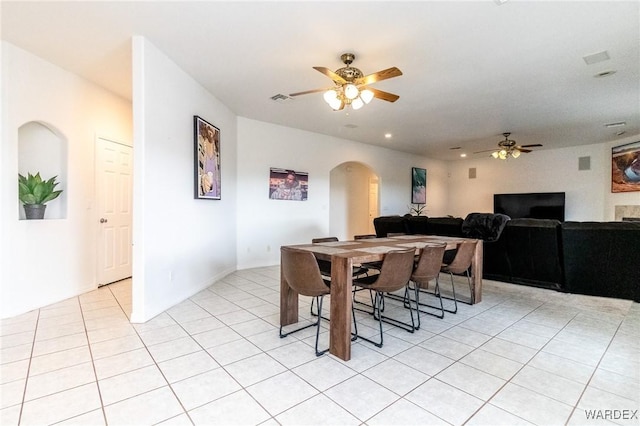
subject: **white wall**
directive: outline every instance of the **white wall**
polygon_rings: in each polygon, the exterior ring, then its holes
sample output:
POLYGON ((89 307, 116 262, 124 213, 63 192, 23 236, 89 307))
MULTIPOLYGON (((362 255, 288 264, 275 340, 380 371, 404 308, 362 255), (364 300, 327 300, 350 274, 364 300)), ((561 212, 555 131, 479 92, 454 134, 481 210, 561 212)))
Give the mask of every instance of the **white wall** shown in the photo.
POLYGON ((236 176, 237 140, 235 115, 152 44, 140 36, 133 39, 133 105, 135 125, 134 134, 134 224, 133 232, 134 254, 133 306, 132 321, 137 322, 145 321, 210 285, 236 268, 236 176), (221 174, 221 200, 194 199, 194 154, 193 115, 198 115, 220 129, 221 174))
POLYGON ((537 150, 531 153, 521 155, 518 159, 498 160, 488 157, 451 163, 451 173, 449 207, 452 215, 464 217, 471 212, 493 212, 493 193, 558 192, 566 192, 565 219, 575 221, 605 221, 614 219, 614 206, 618 204, 640 204, 640 192, 613 195, 610 191, 611 185, 611 147, 638 140, 638 138, 631 137, 614 142, 551 150, 537 150), (590 157, 591 170, 578 170, 579 157, 590 157), (477 173, 477 179, 468 179, 468 170, 475 166, 477 173))
POLYGON ((352 161, 367 165, 380 178, 380 215, 407 214, 411 191, 411 167, 426 167, 428 176, 427 191, 428 214, 434 216, 447 214, 447 163, 382 148, 243 118, 238 118, 238 227, 237 231, 238 269, 277 264, 279 260, 279 247, 288 244, 301 244, 309 242, 312 238, 329 234, 330 208, 330 171, 339 164, 352 161), (275 200, 268 199, 268 180, 270 167, 282 167, 309 173, 309 200, 303 202, 275 200))
POLYGON ((94 198, 94 163, 95 139, 98 134, 130 145, 132 138, 132 117, 130 103, 9 43, 2 41, 2 143, 0 193, 1 260, 0 269, 0 317, 8 317, 65 299, 96 288, 96 240, 98 229, 96 206, 94 198), (67 142, 67 180, 61 183, 66 201, 66 219, 20 221, 17 185, 18 165, 18 128, 31 121, 42 122, 54 127, 67 142))

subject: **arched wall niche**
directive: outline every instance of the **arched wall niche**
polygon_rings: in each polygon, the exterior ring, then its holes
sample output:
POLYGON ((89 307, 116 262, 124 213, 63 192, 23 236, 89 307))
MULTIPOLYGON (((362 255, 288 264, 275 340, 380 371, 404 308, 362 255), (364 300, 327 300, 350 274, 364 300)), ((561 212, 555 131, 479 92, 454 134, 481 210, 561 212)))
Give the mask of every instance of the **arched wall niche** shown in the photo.
POLYGON ((330 171, 330 235, 347 240, 353 239, 354 235, 374 233, 373 218, 379 215, 379 203, 378 199, 379 187, 379 179, 376 173, 369 165, 359 162, 349 161, 338 165, 330 171))
MULTIPOLYGON (((68 173, 67 162, 68 144, 65 136, 56 127, 42 121, 29 121, 18 128, 18 172, 26 177, 28 173, 35 174, 39 172, 41 177, 46 180, 56 175, 59 183, 55 189, 64 191, 59 197, 47 203, 44 219, 65 219, 67 215, 67 180, 68 173)), ((17 200, 20 221, 26 218, 21 202, 17 200)))

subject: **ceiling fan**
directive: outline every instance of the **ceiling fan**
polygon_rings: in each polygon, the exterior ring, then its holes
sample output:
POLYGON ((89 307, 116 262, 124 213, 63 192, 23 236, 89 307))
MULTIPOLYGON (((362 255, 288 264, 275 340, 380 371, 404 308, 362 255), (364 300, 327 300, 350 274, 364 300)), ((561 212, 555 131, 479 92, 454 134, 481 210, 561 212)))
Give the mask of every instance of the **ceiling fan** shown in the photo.
POLYGON ((538 147, 542 147, 542 144, 516 145, 516 141, 509 139, 511 132, 506 132, 502 134, 506 139, 498 142, 498 149, 494 149, 475 152, 473 154, 488 152, 492 152, 491 156, 497 159, 506 159, 510 156, 514 158, 519 157, 521 153, 528 153, 533 151, 526 148, 538 147))
POLYGON ((365 76, 360 69, 350 66, 355 59, 354 53, 344 53, 341 57, 342 61, 346 66, 339 69, 334 72, 325 67, 312 67, 316 70, 329 77, 334 83, 333 87, 309 90, 288 95, 292 97, 313 93, 324 92, 324 100, 335 110, 341 110, 349 105, 354 109, 360 109, 364 104, 368 104, 374 97, 383 100, 390 102, 395 102, 400 96, 369 87, 373 83, 402 75, 402 73, 398 68, 393 67, 370 74, 365 76))

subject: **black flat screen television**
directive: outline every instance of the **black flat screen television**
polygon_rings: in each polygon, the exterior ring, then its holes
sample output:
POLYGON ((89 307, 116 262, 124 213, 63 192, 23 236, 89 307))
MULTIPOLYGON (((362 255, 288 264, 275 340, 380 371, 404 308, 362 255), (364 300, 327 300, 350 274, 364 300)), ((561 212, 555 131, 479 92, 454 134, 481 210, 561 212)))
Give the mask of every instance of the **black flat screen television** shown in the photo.
POLYGON ((510 194, 494 194, 494 213, 501 213, 507 215, 512 219, 521 218, 550 219, 555 219, 561 221, 565 220, 565 192, 554 192, 552 193, 532 193, 510 194))

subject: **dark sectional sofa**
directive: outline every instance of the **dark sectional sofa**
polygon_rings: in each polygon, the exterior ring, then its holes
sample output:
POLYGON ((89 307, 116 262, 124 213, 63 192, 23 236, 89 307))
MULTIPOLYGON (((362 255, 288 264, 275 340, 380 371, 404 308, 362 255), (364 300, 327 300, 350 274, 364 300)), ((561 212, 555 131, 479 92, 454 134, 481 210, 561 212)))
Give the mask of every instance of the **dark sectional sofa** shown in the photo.
MULTIPOLYGON (((640 222, 563 222, 547 219, 513 219, 507 221, 497 240, 484 242, 483 278, 518 284, 534 286, 572 293, 634 300, 640 303, 640 222)), ((385 216, 373 219, 377 237, 383 237, 390 233, 465 236, 469 234, 468 220, 450 217, 430 218, 423 216, 385 216)))

